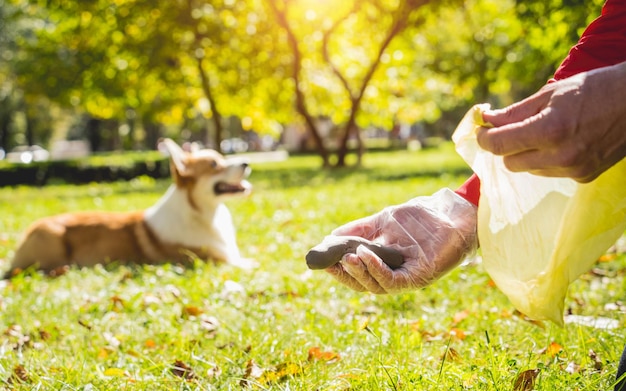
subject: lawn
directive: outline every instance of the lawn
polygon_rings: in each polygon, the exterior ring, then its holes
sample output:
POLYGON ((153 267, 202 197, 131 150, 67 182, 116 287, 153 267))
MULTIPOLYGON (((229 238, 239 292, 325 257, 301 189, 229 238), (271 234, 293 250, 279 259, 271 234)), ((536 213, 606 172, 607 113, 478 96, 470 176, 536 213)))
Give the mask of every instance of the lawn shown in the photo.
MULTIPOLYGON (((619 357, 626 340, 626 261, 624 236, 616 253, 610 253, 571 286, 566 304, 568 322, 563 329, 549 323, 531 321, 518 313, 490 281, 477 257, 423 290, 397 295, 375 295, 354 292, 340 285, 324 272, 307 270, 303 255, 336 226, 420 195, 428 195, 443 187, 456 188, 470 173, 448 143, 437 148, 419 151, 374 152, 366 155, 363 169, 320 170, 317 157, 298 156, 283 162, 254 164, 250 180, 256 188, 250 197, 229 202, 243 255, 257 260, 259 268, 248 270, 197 262, 194 268, 184 269, 174 265, 134 267, 112 265, 90 269, 75 269, 55 279, 35 273, 0 283, 0 389, 33 390, 509 390, 610 390, 619 357)), ((5 271, 21 232, 36 218, 60 212, 89 209, 130 210, 151 206, 170 183, 141 178, 129 182, 78 186, 54 185, 43 188, 0 188, 0 268, 5 271)))

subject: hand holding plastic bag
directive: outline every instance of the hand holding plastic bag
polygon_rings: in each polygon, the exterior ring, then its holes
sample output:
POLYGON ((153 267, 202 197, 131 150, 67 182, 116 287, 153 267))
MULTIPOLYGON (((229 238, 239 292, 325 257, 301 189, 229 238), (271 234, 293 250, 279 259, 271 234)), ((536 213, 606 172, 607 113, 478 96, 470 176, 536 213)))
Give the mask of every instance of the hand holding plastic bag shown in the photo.
POLYGON ((325 269, 340 282, 357 291, 369 291, 375 293, 394 293, 421 288, 432 283, 456 266, 477 247, 476 228, 476 207, 449 189, 443 189, 430 196, 418 197, 403 204, 388 207, 373 215, 349 223, 334 230, 331 234, 339 236, 358 236, 398 250, 404 255, 404 264, 393 271, 374 253, 364 246, 357 247, 356 254, 346 254, 340 263, 325 269))
POLYGON ((534 319, 546 319, 562 325, 564 301, 569 284, 592 267, 595 262, 623 233, 626 228, 626 158, 620 161, 590 183, 581 184, 571 179, 542 177, 525 172, 512 173, 504 165, 503 158, 481 149, 478 145, 476 135, 481 126, 488 126, 482 120, 482 112, 488 109, 489 105, 478 105, 468 112, 453 135, 457 150, 481 180, 481 193, 478 214, 478 235, 480 239, 484 267, 501 291, 505 293, 518 310, 534 319))

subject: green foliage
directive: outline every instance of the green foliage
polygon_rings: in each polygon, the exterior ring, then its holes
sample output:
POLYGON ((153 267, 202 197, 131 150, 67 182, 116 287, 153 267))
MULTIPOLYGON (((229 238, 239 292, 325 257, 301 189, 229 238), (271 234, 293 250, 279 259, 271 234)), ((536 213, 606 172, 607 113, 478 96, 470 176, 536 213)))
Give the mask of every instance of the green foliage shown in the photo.
MULTIPOLYGON (((373 295, 354 292, 337 284, 323 272, 306 270, 304 253, 336 226, 416 196, 430 194, 444 186, 455 188, 467 177, 466 166, 447 143, 440 148, 417 152, 371 153, 365 157, 363 170, 319 170, 317 157, 303 156, 276 163, 255 164, 250 178, 255 187, 251 198, 229 201, 243 255, 257 259, 259 267, 250 271, 198 262, 194 268, 185 270, 173 265, 154 267, 107 266, 80 270, 74 269, 59 278, 47 278, 35 273, 0 284, 0 385, 15 390, 47 389, 206 390, 248 389, 279 390, 510 390, 524 371, 538 369, 534 390, 610 390, 618 360, 626 336, 623 294, 626 283, 626 257, 621 249, 573 284, 567 299, 568 312, 598 321, 608 318, 620 326, 611 330, 570 323, 562 329, 550 324, 531 323, 515 312, 505 297, 491 284, 480 264, 466 264, 426 289, 399 295, 373 295)), ((150 206, 163 194, 170 181, 155 181, 145 177, 127 182, 73 186, 51 186, 40 189, 23 187, 0 189, 0 243, 0 267, 5 268, 21 232, 36 218, 55 213, 88 209, 133 210, 150 206)))
MULTIPOLYGON (((196 1, 105 0, 69 1, 8 0, 0 5, 3 32, 0 36, 0 82, 0 103, 20 103, 10 111, 27 111, 28 124, 47 108, 34 105, 58 105, 102 119, 135 122, 144 127, 162 123, 177 132, 193 118, 209 118, 221 111, 223 117, 239 116, 244 129, 277 135, 282 125, 299 120, 293 109, 294 84, 290 70, 294 59, 285 34, 268 5, 268 0, 225 1, 196 1), (211 93, 202 87, 205 81, 211 93)), ((435 121, 446 111, 488 99, 497 104, 506 104, 532 93, 549 77, 587 23, 599 13, 601 0, 591 2, 555 0, 547 1, 480 0, 435 2, 423 6, 420 1, 349 1, 341 2, 299 0, 289 2, 288 17, 298 41, 302 57, 303 91, 314 115, 332 118, 338 125, 347 122, 351 108, 349 92, 358 90, 397 11, 410 13, 407 26, 383 53, 372 79, 367 83, 357 117, 360 127, 377 126, 390 129, 395 122, 435 121), (346 80, 341 81, 321 53, 324 35, 328 34, 328 58, 346 80)), ((32 129, 34 141, 46 141, 52 131, 44 126, 32 129)), ((9 112, 0 111, 0 117, 16 123, 9 112)), ((40 119, 39 124, 49 124, 50 120, 40 119)), ((15 130, 3 126, 3 133, 15 130)))

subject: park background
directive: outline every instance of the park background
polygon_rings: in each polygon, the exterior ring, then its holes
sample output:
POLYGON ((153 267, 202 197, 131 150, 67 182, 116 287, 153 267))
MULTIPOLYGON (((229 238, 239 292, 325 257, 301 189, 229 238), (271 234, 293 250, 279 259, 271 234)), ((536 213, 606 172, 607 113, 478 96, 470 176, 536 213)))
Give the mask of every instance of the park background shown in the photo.
POLYGON ((5 152, 37 145, 63 158, 60 140, 83 140, 92 152, 154 149, 158 138, 168 136, 180 141, 198 141, 207 146, 225 151, 275 148, 278 142, 290 149, 315 151, 326 165, 344 165, 349 148, 362 155, 367 136, 415 139, 423 143, 430 137, 448 138, 462 115, 473 103, 489 102, 498 108, 530 95, 546 83, 588 23, 600 13, 601 1, 379 0, 341 1, 320 0, 170 1, 134 0, 96 1, 52 0, 48 1, 6 0, 0 4, 0 146, 5 152))
POLYGON ((199 143, 228 152, 259 151, 270 158, 252 163, 252 196, 229 202, 243 255, 257 259, 258 269, 245 270, 198 261, 193 268, 112 265, 71 271, 54 279, 30 272, 0 283, 0 387, 19 390, 239 390, 610 390, 626 334, 626 244, 623 237, 568 291, 564 328, 529 319, 515 310, 482 269, 480 252, 440 281, 418 292, 381 296, 352 292, 322 272, 307 271, 303 254, 338 225, 446 187, 457 188, 471 173, 448 139, 464 112, 476 102, 489 102, 498 108, 533 93, 547 81, 585 26, 600 13, 600 1, 351 1, 275 0, 257 1, 7 0, 0 3, 0 145, 7 155, 14 151, 31 163, 0 162, 0 179, 31 175, 36 186, 13 185, 0 187, 0 268, 6 269, 22 232, 35 218, 73 210, 132 210, 150 207, 170 185, 162 156, 154 150, 159 137, 199 143), (87 145, 87 156, 71 159, 72 148, 51 159, 62 145, 87 145), (34 161, 35 144, 47 152, 41 161, 34 161))

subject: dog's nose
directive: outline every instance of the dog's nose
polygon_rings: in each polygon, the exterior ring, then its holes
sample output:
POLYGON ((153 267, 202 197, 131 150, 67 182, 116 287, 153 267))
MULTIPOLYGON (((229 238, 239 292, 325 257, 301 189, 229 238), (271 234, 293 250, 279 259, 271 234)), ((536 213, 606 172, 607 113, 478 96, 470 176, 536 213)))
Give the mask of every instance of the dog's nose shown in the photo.
POLYGON ((241 167, 245 169, 249 167, 249 164, 246 162, 242 162, 241 165, 241 167))

